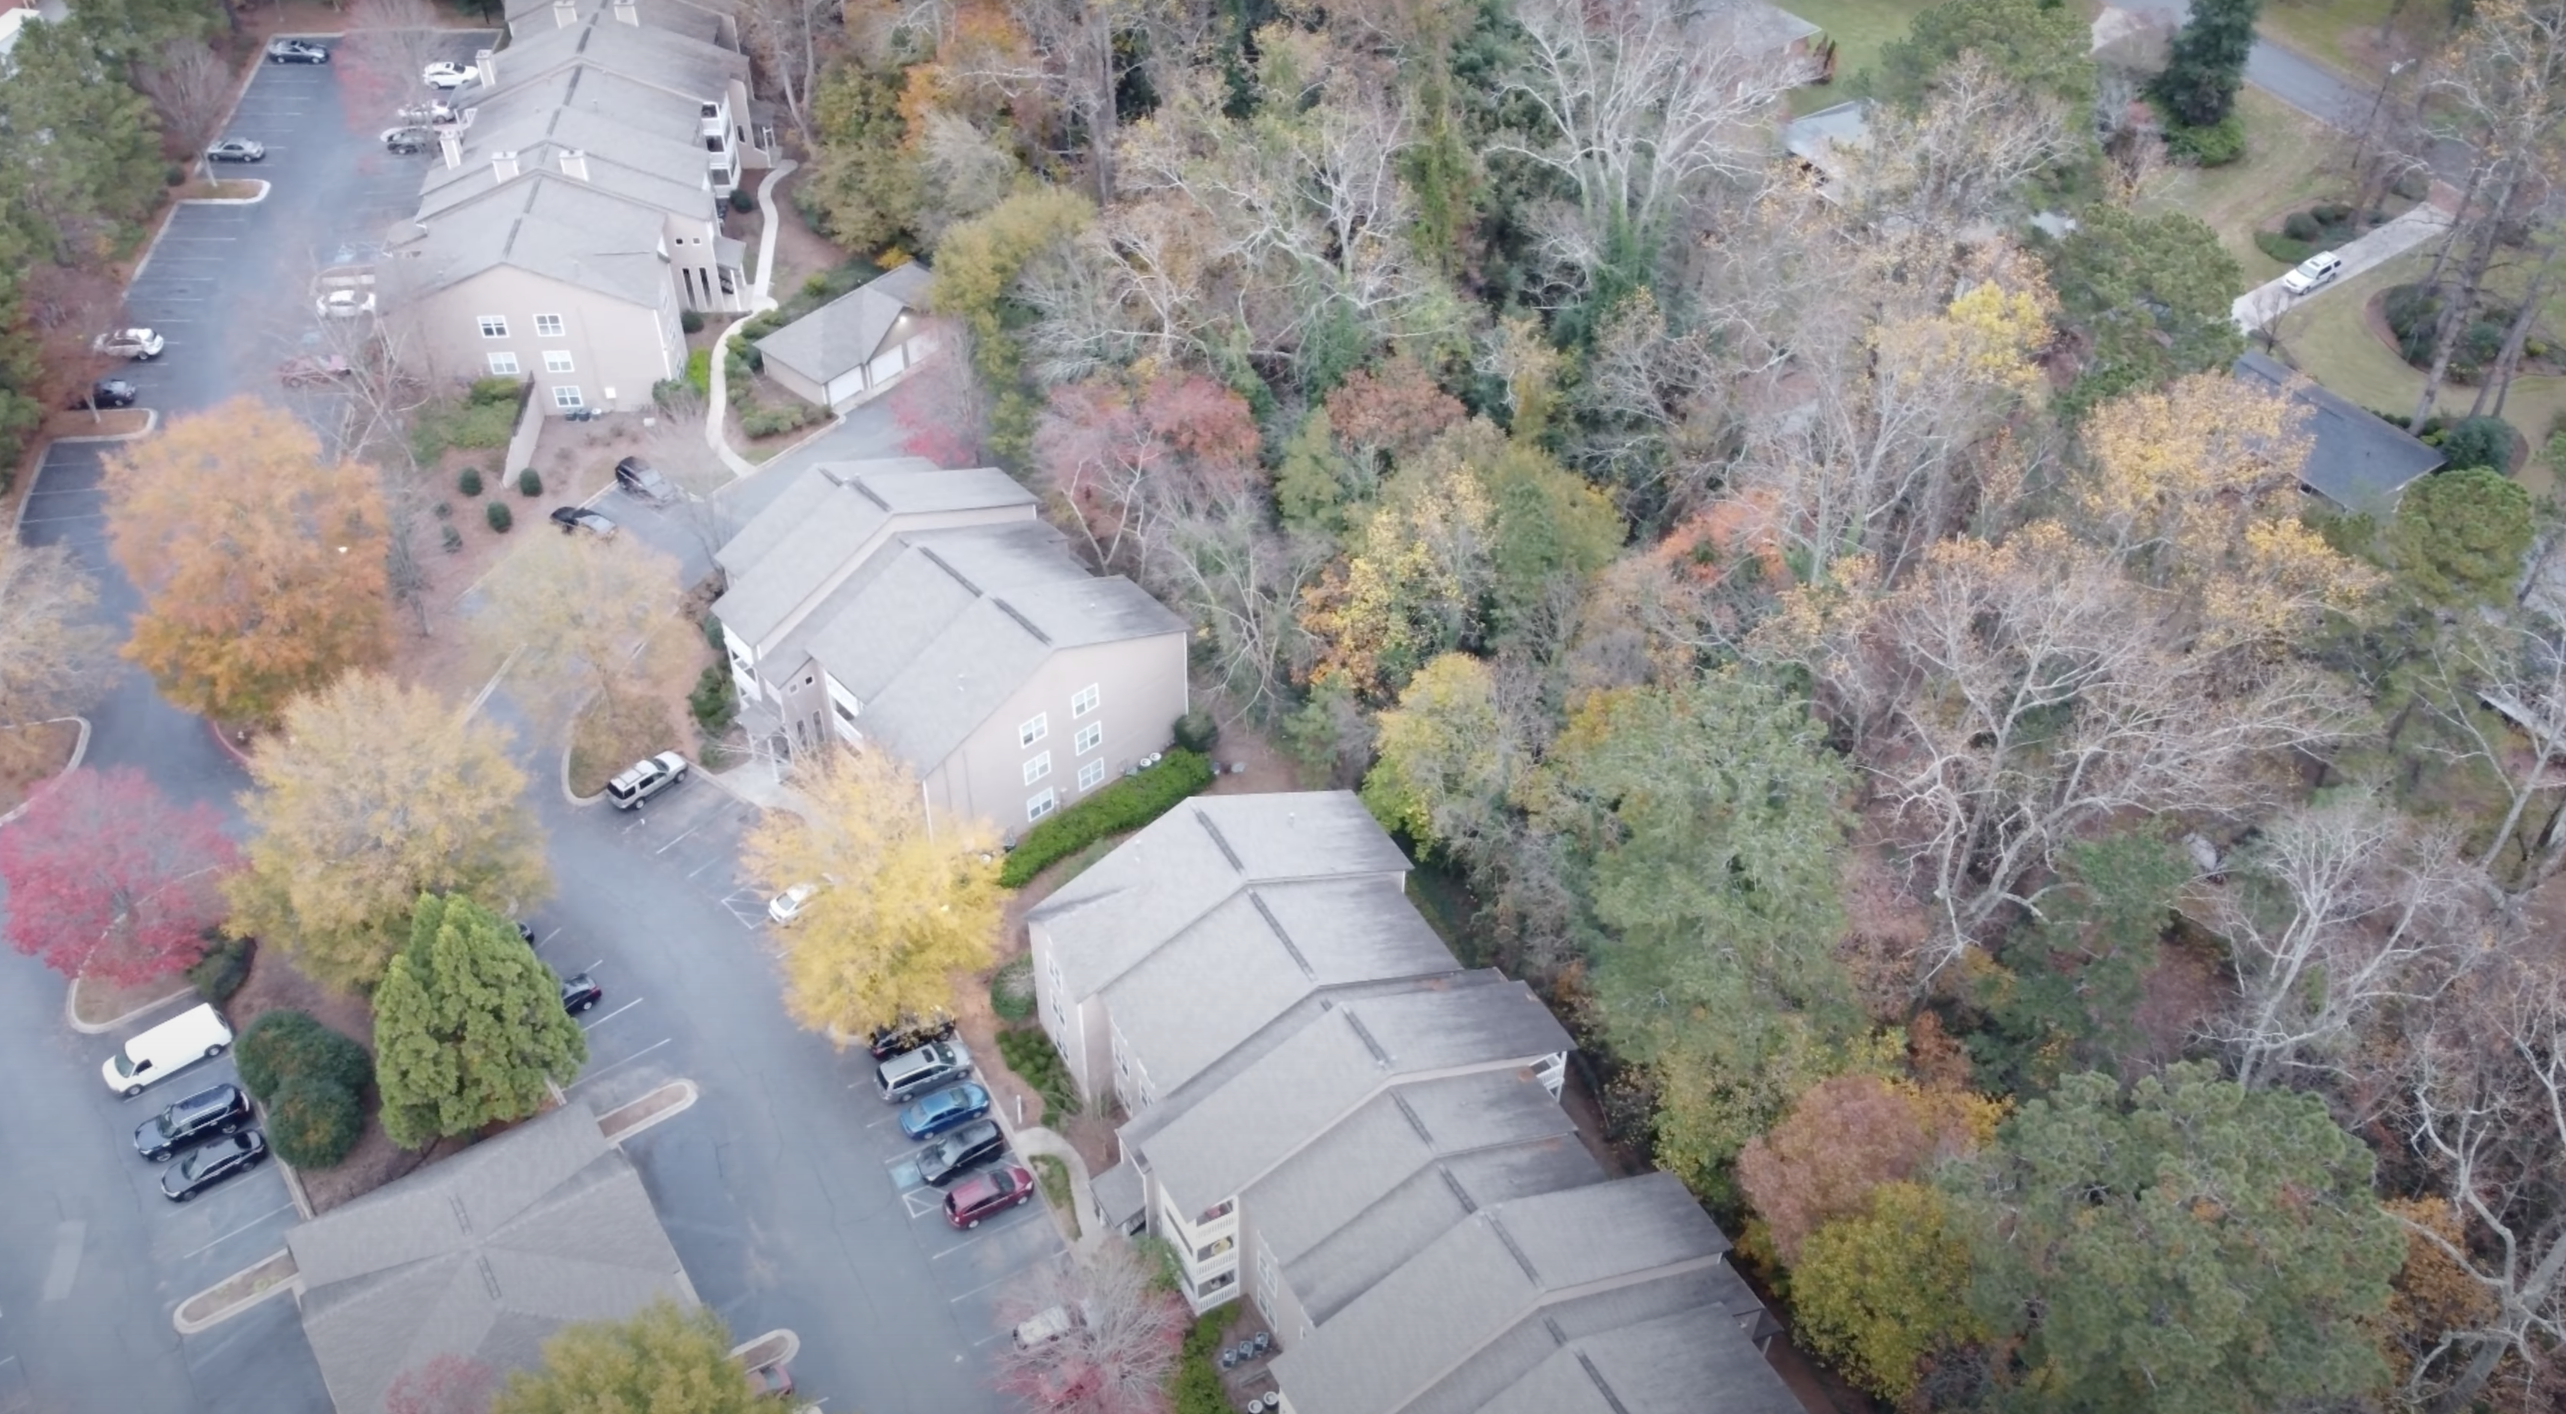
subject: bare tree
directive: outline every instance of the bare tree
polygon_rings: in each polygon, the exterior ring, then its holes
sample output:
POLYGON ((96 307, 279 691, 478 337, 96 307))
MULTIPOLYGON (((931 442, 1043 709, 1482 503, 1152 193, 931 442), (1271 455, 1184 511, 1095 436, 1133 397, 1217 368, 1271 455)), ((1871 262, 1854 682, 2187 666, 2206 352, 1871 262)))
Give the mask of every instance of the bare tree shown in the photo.
POLYGON ((741 8, 742 39, 771 88, 780 97, 806 150, 815 146, 809 110, 822 64, 840 36, 840 5, 833 0, 748 0, 741 8))
POLYGON ((2065 105, 2054 96, 2007 78, 1973 50, 1941 70, 1923 109, 1912 117, 1898 115, 1890 105, 1874 105, 1868 143, 1848 154, 1849 187, 1861 209, 1873 219, 1949 234, 1996 219, 2013 209, 2026 182, 2077 154, 2080 145, 2065 105))
POLYGON ((1041 1340, 1003 1342, 999 1347, 997 1385, 1042 1408, 1078 1414, 1152 1414, 1165 1406, 1165 1382, 1177 1359, 1188 1321, 1183 1303, 1131 1244, 1109 1239, 1084 1262, 1048 1263, 999 1306, 1003 1316, 1018 1325, 1037 1323, 1041 1340))
POLYGON ((611 700, 640 690, 640 659, 653 634, 673 618, 679 594, 675 564, 667 556, 619 535, 606 539, 569 533, 540 536, 507 557, 484 586, 484 605, 470 625, 475 640, 492 661, 511 658, 521 704, 543 718, 566 721, 592 698, 611 700))
POLYGON ((443 56, 449 33, 440 27, 432 0, 354 0, 348 7, 346 36, 331 57, 341 71, 340 90, 351 109, 362 105, 363 112, 351 114, 361 124, 378 117, 385 120, 419 91, 424 65, 443 56))
MULTIPOLYGON (((2523 622, 2484 625, 2435 645, 2416 700, 2442 725, 2452 746, 2445 752, 2456 763, 2483 762, 2507 796, 2507 811, 2475 864, 2482 870, 2493 870, 2537 799, 2566 785, 2566 630, 2543 618, 2523 622)), ((2566 802, 2561 802, 2530 840, 2519 842, 2525 856, 2511 891, 2517 896, 2537 886, 2566 861, 2566 802)))
POLYGON ((120 365, 118 357, 100 352, 95 345, 100 333, 120 327, 124 316, 124 294, 118 281, 106 269, 38 261, 27 267, 20 284, 23 316, 36 333, 39 358, 43 373, 39 391, 50 405, 89 406, 95 421, 98 411, 92 396, 95 382, 120 365))
POLYGON ((230 107, 236 76, 207 43, 194 40, 174 40, 163 47, 155 61, 141 71, 141 86, 158 107, 163 119, 163 130, 189 152, 191 165, 202 164, 203 153, 230 107))
POLYGON ((2235 1053, 2238 1080, 2249 1087, 2279 1083, 2299 1069, 2327 1068, 2369 1018, 2395 1001, 2422 1001, 2442 989, 2492 891, 2481 873, 2459 860, 2453 830, 2422 827, 2362 788, 2287 811, 2267 824, 2251 849, 2210 896, 2209 922, 2225 938, 2238 989, 2237 1007, 2212 1029, 2235 1053))
POLYGON ((116 636, 91 618, 96 601, 95 584, 64 545, 35 546, 0 540, 0 761, 7 761, 31 744, 29 734, 14 729, 76 713, 103 687, 116 636))

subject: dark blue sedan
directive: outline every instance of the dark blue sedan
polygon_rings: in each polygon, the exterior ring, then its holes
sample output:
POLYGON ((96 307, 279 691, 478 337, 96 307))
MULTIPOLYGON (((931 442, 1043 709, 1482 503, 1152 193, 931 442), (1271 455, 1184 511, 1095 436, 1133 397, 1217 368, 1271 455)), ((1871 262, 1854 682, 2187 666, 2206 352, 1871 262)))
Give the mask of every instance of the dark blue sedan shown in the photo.
POLYGON ((966 1083, 929 1094, 912 1104, 901 1113, 900 1124, 904 1133, 914 1140, 925 1140, 986 1116, 992 1106, 988 1092, 978 1083, 966 1083))

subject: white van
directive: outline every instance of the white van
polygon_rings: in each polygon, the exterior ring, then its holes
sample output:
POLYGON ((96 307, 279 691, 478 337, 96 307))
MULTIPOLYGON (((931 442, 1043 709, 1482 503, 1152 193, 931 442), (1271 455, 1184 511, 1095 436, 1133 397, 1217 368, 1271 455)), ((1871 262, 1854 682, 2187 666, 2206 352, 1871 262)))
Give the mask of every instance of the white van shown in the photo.
POLYGON ((199 1060, 215 1057, 230 1045, 234 1035, 211 1004, 201 1004, 130 1039, 101 1066, 106 1086, 130 1098, 199 1060))

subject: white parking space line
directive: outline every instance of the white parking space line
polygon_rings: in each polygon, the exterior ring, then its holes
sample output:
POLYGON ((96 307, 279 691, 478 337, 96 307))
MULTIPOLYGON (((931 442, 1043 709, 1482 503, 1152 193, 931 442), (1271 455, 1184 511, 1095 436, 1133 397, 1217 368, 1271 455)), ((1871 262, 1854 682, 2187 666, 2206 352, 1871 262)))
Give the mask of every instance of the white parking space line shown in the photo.
POLYGON ((1022 1217, 1032 1205, 1023 1203, 1003 1217, 983 1220, 982 1226, 974 1235, 963 1242, 931 1256, 931 1261, 937 1261, 966 1249, 991 1236, 1010 1231, 1022 1225, 1022 1217))
POLYGON ((583 1031, 592 1031, 597 1027, 640 1004, 641 998, 636 997, 602 1017, 582 1024, 583 1031))
POLYGON ((664 854, 668 850, 705 827, 710 821, 704 821, 692 826, 682 833, 653 851, 654 855, 664 854))
POLYGON ((1005 1273, 977 1287, 948 1299, 950 1304, 957 1304, 992 1288, 1017 1278, 1026 1269, 1021 1267, 1015 1270, 1005 1273))
POLYGON ((292 1211, 292 1204, 288 1203, 271 1210, 244 1224, 181 1256, 180 1261, 192 1259, 231 1239, 262 1225, 282 1214, 292 1211))
POLYGON ((650 1053, 670 1043, 673 1038, 662 1038, 661 1040, 581 1077, 568 1086, 564 1087, 565 1091, 588 1083, 619 1067, 650 1053))

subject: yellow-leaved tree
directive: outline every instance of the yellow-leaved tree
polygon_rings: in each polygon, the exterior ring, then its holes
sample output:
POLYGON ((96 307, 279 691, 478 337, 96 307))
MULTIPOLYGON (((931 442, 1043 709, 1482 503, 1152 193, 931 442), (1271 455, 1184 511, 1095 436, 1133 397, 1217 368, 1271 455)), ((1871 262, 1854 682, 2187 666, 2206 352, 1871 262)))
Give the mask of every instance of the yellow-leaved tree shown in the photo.
POLYGON ((257 789, 241 798, 254 834, 244 850, 249 866, 224 885, 233 910, 226 927, 236 936, 255 936, 286 949, 306 974, 337 989, 370 990, 409 935, 414 904, 422 893, 464 897, 501 913, 522 907, 548 890, 541 836, 521 798, 527 778, 509 759, 500 728, 465 716, 436 694, 362 671, 286 708, 281 731, 261 741, 248 765, 257 789))
POLYGON ((783 938, 787 1009, 805 1026, 845 1038, 950 1003, 950 974, 987 964, 1003 909, 994 830, 984 822, 950 818, 930 823, 917 779, 899 759, 879 749, 829 751, 798 771, 794 781, 805 808, 770 812, 746 840, 743 850, 751 876, 775 892, 814 884, 783 938))
POLYGON ((184 419, 106 459, 107 530, 115 557, 146 598, 124 653, 152 674, 163 694, 183 707, 226 721, 270 721, 298 694, 318 689, 348 669, 379 665, 389 654, 385 507, 374 474, 358 463, 326 457, 312 430, 284 410, 251 398, 238 398, 184 419))

